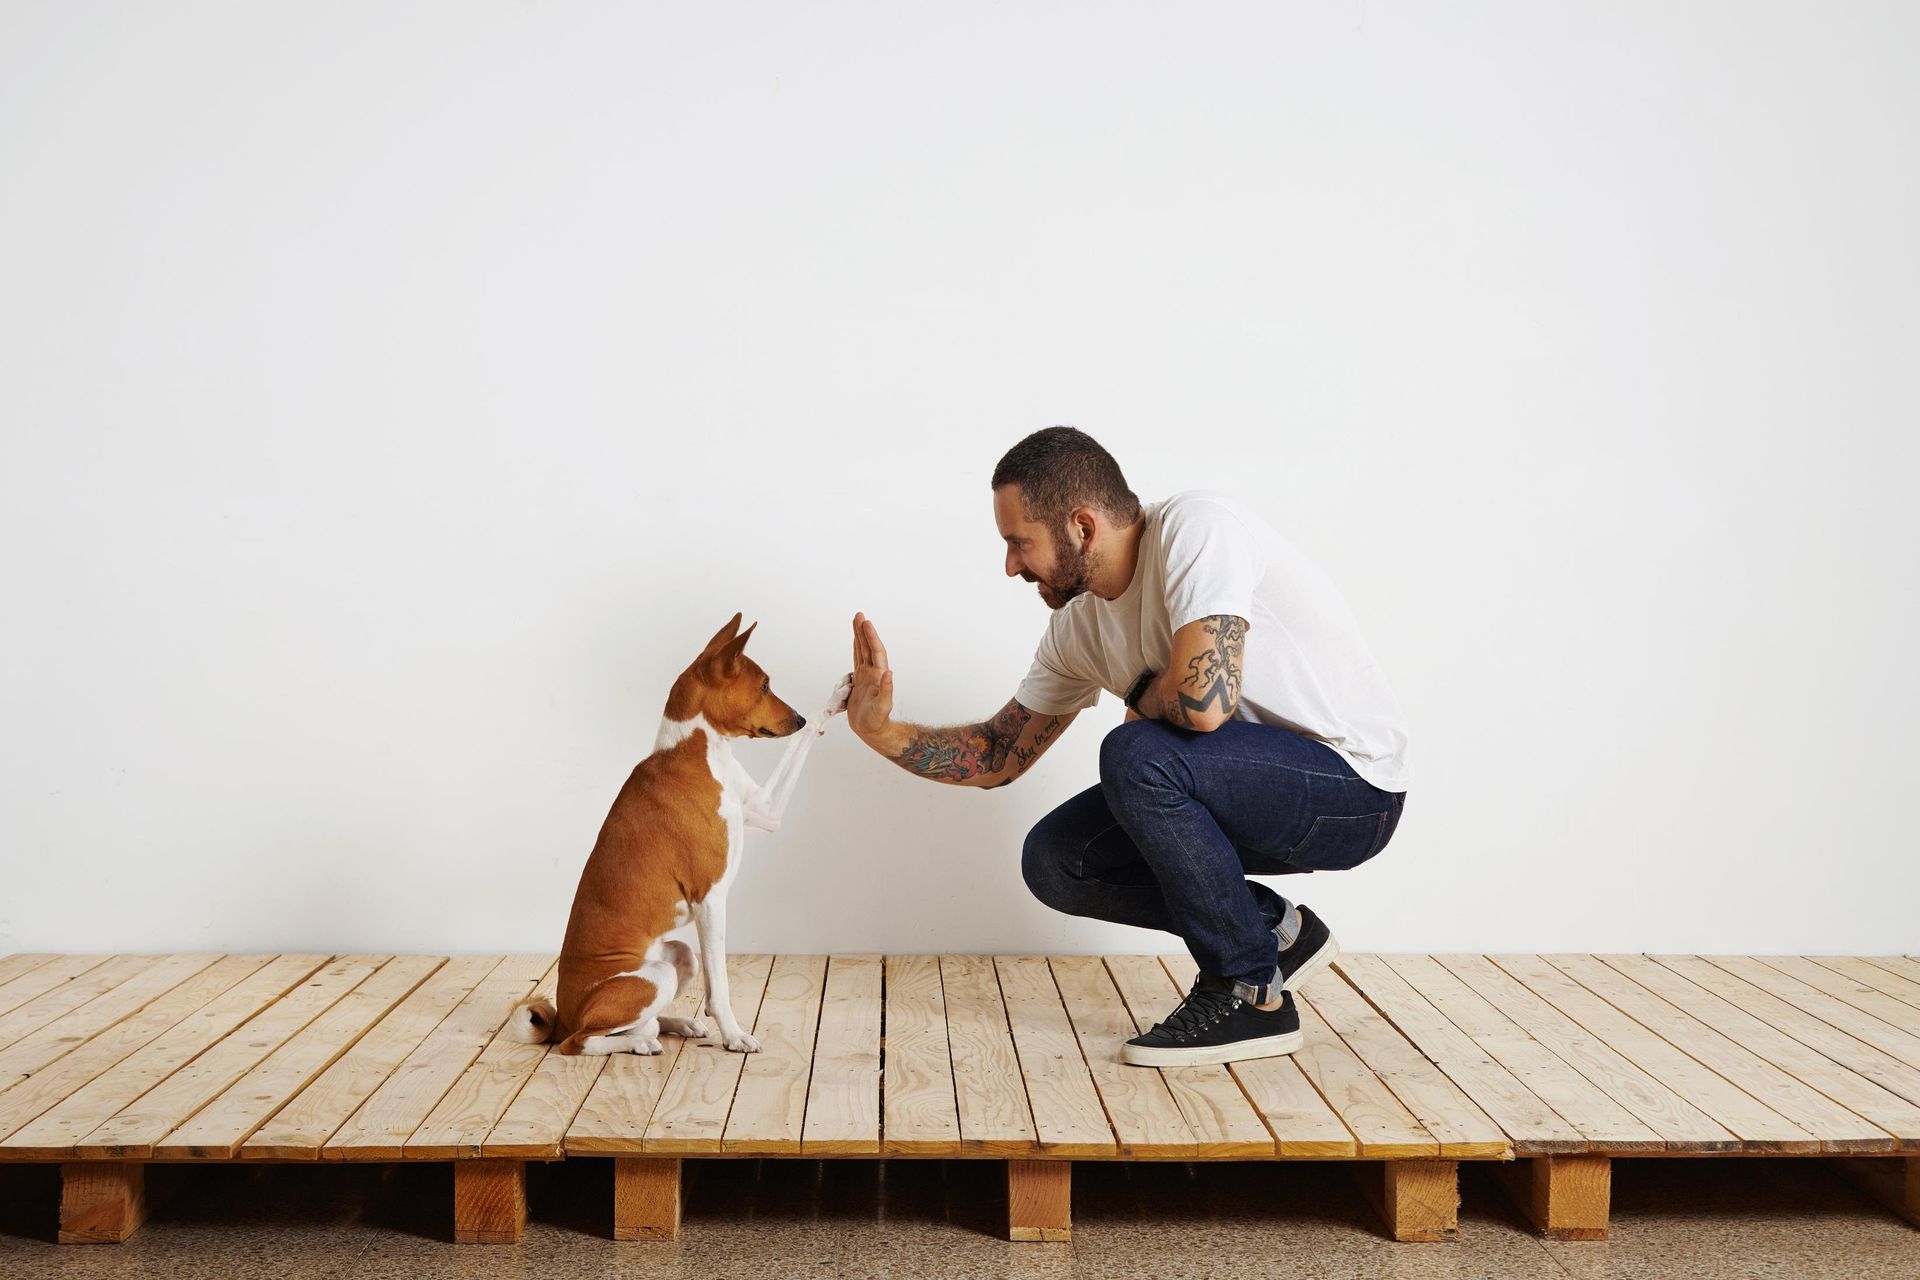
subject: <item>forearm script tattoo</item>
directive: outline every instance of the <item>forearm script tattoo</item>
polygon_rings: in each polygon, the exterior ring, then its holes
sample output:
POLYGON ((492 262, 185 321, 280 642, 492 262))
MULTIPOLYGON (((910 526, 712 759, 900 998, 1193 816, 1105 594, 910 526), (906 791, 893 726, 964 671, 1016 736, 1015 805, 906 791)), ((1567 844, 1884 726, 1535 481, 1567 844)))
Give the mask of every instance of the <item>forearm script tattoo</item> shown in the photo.
POLYGON ((1202 620, 1202 631, 1213 639, 1211 645, 1189 661, 1187 674, 1181 680, 1176 700, 1165 708, 1165 718, 1171 723, 1188 728, 1194 728, 1193 718, 1217 704, 1223 716, 1231 716, 1238 704, 1241 686, 1242 654, 1247 625, 1243 619, 1230 615, 1216 615, 1202 620))
POLYGON ((958 783, 999 774, 1013 765, 1007 777, 991 785, 1002 785, 1013 780, 1030 765, 1058 729, 1062 716, 1043 717, 1029 746, 1020 741, 1032 718, 1032 712, 1012 701, 990 720, 972 725, 949 728, 917 728, 895 760, 910 771, 935 780, 958 783))

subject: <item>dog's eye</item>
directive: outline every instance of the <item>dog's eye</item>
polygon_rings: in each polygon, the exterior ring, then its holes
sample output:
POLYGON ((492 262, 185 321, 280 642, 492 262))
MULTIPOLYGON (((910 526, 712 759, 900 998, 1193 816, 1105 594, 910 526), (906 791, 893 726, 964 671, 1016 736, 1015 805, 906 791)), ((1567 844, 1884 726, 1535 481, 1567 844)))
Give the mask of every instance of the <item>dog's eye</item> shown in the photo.
POLYGON ((762 691, 765 692, 770 692, 770 677, 763 680, 762 691))

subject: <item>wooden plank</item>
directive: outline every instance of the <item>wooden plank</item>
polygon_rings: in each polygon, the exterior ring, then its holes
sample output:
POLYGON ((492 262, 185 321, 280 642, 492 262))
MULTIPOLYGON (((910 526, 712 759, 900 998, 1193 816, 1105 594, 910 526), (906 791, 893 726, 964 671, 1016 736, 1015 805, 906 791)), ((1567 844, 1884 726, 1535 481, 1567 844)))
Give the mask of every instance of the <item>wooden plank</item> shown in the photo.
POLYGON ((1920 1021, 1913 1007, 1862 982, 1850 974, 1842 974, 1806 958, 1790 956, 1761 956, 1759 961, 1860 1011, 1909 1036, 1920 1033, 1920 1021))
POLYGON ((1920 1108, 1901 1098, 1645 956, 1607 956, 1606 963, 1642 987, 1786 1075, 1815 1090, 1871 1132, 1892 1135, 1888 1144, 1856 1149, 1873 1150, 1903 1149, 1920 1151, 1920 1108))
POLYGON ((112 957, 105 955, 61 955, 12 979, 0 984, 0 1015, 5 1014, 107 963, 112 957))
POLYGON ((9 982, 21 975, 59 958, 58 953, 10 953, 0 957, 0 983, 9 982))
POLYGON ((1129 1065, 1120 1060, 1121 1045, 1139 1032, 1103 961, 1098 956, 1052 956, 1048 961, 1088 1069, 1111 1123, 1121 1156, 1148 1159, 1192 1159, 1199 1146, 1161 1071, 1129 1065))
POLYGON ((561 1055, 549 1049, 537 1069, 483 1143, 482 1156, 551 1160, 563 1156, 565 1136, 608 1060, 606 1055, 561 1055))
POLYGON ((1735 1151, 1742 1145, 1730 1131, 1483 956, 1437 956, 1433 960, 1492 1007, 1520 1027, 1579 1075, 1658 1135, 1668 1150, 1696 1152, 1735 1151))
POLYGON ((1728 1079, 1819 1140, 1823 1151, 1892 1151, 1897 1143, 1890 1134, 1822 1095, 1809 1091, 1787 1073, 1624 975, 1597 956, 1567 955, 1542 957, 1692 1057, 1728 1079))
POLYGON ((784 955, 774 958, 753 1028, 762 1051, 746 1056, 721 1141, 721 1150, 737 1154, 792 1154, 800 1151, 813 1056, 825 986, 827 957, 823 955, 784 955))
POLYGON ((1118 1147, 1049 967, 1044 956, 996 956, 994 964, 1013 1037, 1039 1149, 1054 1157, 1095 1157, 1116 1155, 1118 1147))
POLYGON ((1071 1239, 1070 1191, 1071 1187, 1071 1163, 1066 1160, 1007 1160, 1007 1182, 1009 1213, 1009 1240, 1019 1242, 1062 1242, 1071 1239))
MULTIPOLYGON (((1545 1102, 1394 969, 1377 956, 1348 955, 1339 962, 1339 971, 1377 1010, 1488 1115, 1507 1135, 1516 1154, 1528 1155, 1587 1151, 1590 1142, 1579 1128, 1545 1102)), ((1525 1034, 1512 1027, 1503 1047, 1523 1055, 1535 1047, 1525 1034)), ((1563 1064, 1553 1059, 1554 1075, 1568 1075, 1563 1064)), ((1481 1004, 1469 991, 1465 999, 1481 1004)), ((1657 1144, 1658 1140, 1648 1133, 1647 1141, 1657 1144)))
POLYGON ((1603 1240, 1608 1234, 1611 1160, 1605 1156, 1587 1154, 1538 1157, 1495 1166, 1496 1177, 1518 1207, 1546 1237, 1563 1240, 1603 1240))
POLYGON ((16 1006, 0 1017, 0 1049, 10 1046, 158 963, 159 956, 129 955, 115 957, 16 1006))
MULTIPOLYGON (((546 1043, 528 1044, 512 1036, 503 1024, 403 1144, 405 1159, 468 1159, 481 1156, 483 1141, 549 1051, 546 1043)), ((534 985, 532 997, 554 1000, 558 971, 557 960, 534 985)), ((493 1184, 474 1182, 475 1187, 493 1184)))
POLYGON ((961 1152, 958 1107, 952 1068, 939 960, 934 955, 888 956, 885 962, 885 1031, 883 1152, 887 1154, 957 1155, 961 1152))
POLYGON ((133 1101, 74 1143, 73 1152, 80 1159, 145 1159, 153 1157, 154 1146, 380 966, 388 956, 346 956, 327 963, 133 1101))
POLYGON ((939 958, 963 1151, 974 1154, 1030 1154, 1038 1150, 1037 1136, 994 964, 991 957, 948 955, 939 958))
MULTIPOLYGON (((168 956, 128 977, 120 984, 42 1026, 0 1051, 0 1095, 66 1056, 85 1049, 88 1061, 98 1064, 102 1050, 88 1043, 123 1021, 139 1013, 138 1025, 156 1035, 172 1023, 154 1027, 155 1018, 179 1006, 179 999, 160 1000, 222 960, 214 954, 168 956), (147 1014, 150 1005, 158 1010, 147 1014)), ((217 972, 228 977, 222 991, 268 961, 265 955, 223 961, 217 972)), ((129 1043, 125 1034, 116 1034, 106 1042, 111 1045, 127 1044, 122 1056, 146 1040, 129 1043)), ((196 1005, 177 1009, 181 1018, 196 1005)), ((0 1101, 0 1117, 6 1114, 6 1103, 0 1101)), ((113 1064, 96 1065, 96 1072, 113 1064)))
POLYGON ((1506 1158, 1513 1148, 1497 1124, 1398 1032, 1349 985, 1342 981, 1319 984, 1310 1000, 1295 992, 1296 1004, 1310 1005, 1385 1084, 1439 1145, 1438 1154, 1444 1158, 1506 1158))
MULTIPOLYGON (((682 1194, 681 1159, 673 1157, 624 1157, 614 1161, 614 1239, 627 1241, 642 1240, 660 1241, 676 1239, 680 1233, 682 1194)), ((631 1053, 614 1058, 636 1058, 631 1053)))
POLYGON ((154 1159, 235 1159, 240 1148, 273 1114, 327 1070, 371 1028, 445 962, 439 957, 413 955, 392 958, 320 1015, 153 1148, 154 1159))
POLYGON ((273 1002, 327 961, 326 955, 301 954, 276 957, 72 1093, 0 1142, 0 1159, 67 1160, 73 1157, 78 1141, 189 1062, 236 1027, 273 1002))
POLYGON ((1752 957, 1702 956, 1711 964, 1851 1035, 1911 1067, 1920 1068, 1920 1037, 1908 1032, 1752 957))
POLYGON ((486 1160, 468 1159, 457 1161, 454 1167, 454 1239, 456 1243, 519 1243, 528 1218, 524 1163, 516 1160, 486 1160))
MULTIPOLYGON (((567 1155, 617 1155, 639 1151, 651 1115, 674 1065, 689 1043, 678 1036, 663 1036, 661 1053, 646 1055, 623 1052, 604 1056, 605 1065, 592 1083, 562 1142, 567 1155)), ((662 1015, 690 1019, 699 1011, 704 993, 704 982, 696 980, 677 993, 662 1015)), ((671 1164, 675 1171, 675 1194, 677 1198, 678 1160, 633 1161, 634 1167, 671 1164)), ((629 1161, 616 1161, 616 1170, 628 1167, 629 1161)))
MULTIPOLYGON (((1305 1074, 1296 1054, 1249 1060, 1228 1064, 1228 1069, 1274 1137, 1277 1157, 1293 1159, 1335 1159, 1356 1157, 1361 1144, 1305 1074)), ((1198 969, 1190 954, 1164 954, 1158 959, 1179 993, 1189 991, 1198 969)), ((1435 1148, 1428 1137, 1425 1148, 1435 1148)))
POLYGON ((878 1154, 880 1132, 880 1047, 882 1016, 883 963, 878 955, 838 955, 830 957, 803 1130, 802 1152, 809 1154, 878 1154))
POLYGON ((1785 1153, 1818 1153, 1822 1148, 1817 1138, 1694 1059, 1539 957, 1502 955, 1487 957, 1512 977, 1585 1028, 1587 1032, 1690 1101, 1733 1134, 1745 1150, 1785 1153))
MULTIPOLYGON (((1665 1150, 1667 1142, 1630 1112, 1431 957, 1403 955, 1359 959, 1349 975, 1357 977, 1375 964, 1382 964, 1415 990, 1477 1049, 1500 1064, 1575 1130, 1587 1149, 1634 1152, 1665 1150)), ((1510 1133, 1518 1155, 1535 1151, 1534 1143, 1476 1093, 1467 1089, 1510 1133)), ((1420 1045, 1466 1089, 1466 1083, 1429 1044, 1420 1045)), ((1381 1002, 1371 982, 1359 983, 1377 1005, 1381 1002)))
POLYGON ((96 1243, 116 1243, 126 1240, 144 1221, 151 1207, 145 1184, 145 1166, 141 1164, 68 1163, 63 1165, 58 1240, 61 1244, 96 1243))
POLYGON ((1654 960, 1699 986, 1909 1102, 1920 1103, 1920 1068, 1912 1067, 1698 956, 1655 956, 1654 960))
MULTIPOLYGON (((1171 1068, 1136 1068, 1160 1071, 1194 1138, 1197 1159, 1268 1159, 1276 1154, 1273 1136, 1224 1064, 1210 1064, 1171 1068)), ((1139 1034, 1148 1031, 1160 1018, 1170 1013, 1185 993, 1175 988, 1167 971, 1154 956, 1107 956, 1106 965, 1139 1034)))
MULTIPOLYGON (((221 958, 153 1000, 150 993, 140 993, 146 1004, 131 1017, 116 1017, 112 1026, 63 1053, 51 1054, 54 1060, 0 1095, 0 1137, 9 1136, 168 1030, 184 1018, 264 965, 268 958, 262 955, 221 958)), ((186 968, 182 964, 163 976, 167 980, 177 979, 186 968)), ((50 1025, 30 1040, 59 1026, 62 1019, 50 1025)), ((4 1147, 0 1147, 0 1159, 6 1158, 4 1147)))
POLYGON ((241 1159, 317 1160, 326 1142, 445 1017, 502 959, 497 956, 452 957, 241 1144, 237 1153, 241 1159))
POLYGON ((554 956, 520 955, 504 957, 360 1106, 321 1148, 322 1159, 391 1160, 409 1158, 405 1143, 504 1024, 514 1005, 529 997, 540 976, 552 965, 554 956))
POLYGON ((1903 956, 1862 957, 1877 967, 1913 982, 1920 983, 1920 960, 1903 956))
POLYGON ((1893 1011, 1903 1019, 1895 1024, 1905 1030, 1920 1032, 1920 981, 1905 976, 1890 966, 1899 962, 1898 957, 1886 961, 1863 957, 1841 956, 1808 957, 1813 962, 1857 983, 1861 986, 1888 996, 1909 1008, 1907 1012, 1893 1011))
MULTIPOLYGON (((643 1135, 642 1150, 650 1154, 711 1154, 721 1151, 721 1142, 746 1058, 753 1056, 730 1051, 716 1038, 690 1043, 677 1058, 643 1135)), ((729 955, 725 961, 734 1014, 743 1027, 755 1027, 773 961, 769 955, 729 955)))

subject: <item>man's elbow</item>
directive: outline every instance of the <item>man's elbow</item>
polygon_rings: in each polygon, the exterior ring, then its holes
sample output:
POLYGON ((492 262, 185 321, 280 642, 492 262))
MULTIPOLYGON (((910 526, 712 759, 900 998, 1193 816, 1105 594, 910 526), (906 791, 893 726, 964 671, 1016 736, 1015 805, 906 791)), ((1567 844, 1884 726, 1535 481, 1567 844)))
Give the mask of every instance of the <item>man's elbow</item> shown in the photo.
POLYGON ((1197 732, 1210 733, 1234 718, 1235 706, 1210 707, 1202 711, 1190 711, 1186 726, 1197 732))

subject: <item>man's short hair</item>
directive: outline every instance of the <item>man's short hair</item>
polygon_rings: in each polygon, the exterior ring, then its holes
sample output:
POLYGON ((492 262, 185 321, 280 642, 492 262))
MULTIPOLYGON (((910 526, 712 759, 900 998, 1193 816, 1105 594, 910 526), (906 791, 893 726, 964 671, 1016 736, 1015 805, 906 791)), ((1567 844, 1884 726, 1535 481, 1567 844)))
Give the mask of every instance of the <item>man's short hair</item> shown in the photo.
POLYGON ((1054 426, 1031 433, 1006 452, 993 471, 992 489, 1015 483, 1020 487, 1027 518, 1056 531, 1064 527, 1070 513, 1079 506, 1093 507, 1122 528, 1131 526, 1141 516, 1141 507, 1112 455, 1090 436, 1070 426, 1054 426))

